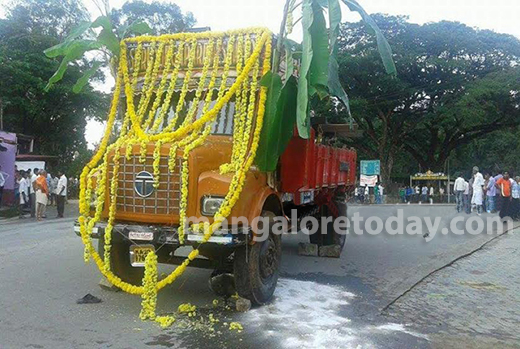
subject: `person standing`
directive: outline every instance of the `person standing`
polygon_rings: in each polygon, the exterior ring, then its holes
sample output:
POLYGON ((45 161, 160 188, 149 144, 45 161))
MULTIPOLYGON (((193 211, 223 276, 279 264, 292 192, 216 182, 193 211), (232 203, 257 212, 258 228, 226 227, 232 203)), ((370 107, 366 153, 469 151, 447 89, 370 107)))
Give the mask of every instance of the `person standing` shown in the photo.
POLYGON ((29 203, 29 187, 26 173, 22 170, 21 172, 20 170, 19 191, 19 217, 20 219, 25 218, 24 213, 25 206, 29 203))
POLYGON ((49 191, 49 196, 48 194, 49 201, 48 199, 48 204, 51 205, 53 204, 53 196, 52 198, 53 186, 52 175, 49 173, 48 172, 46 178, 49 191))
POLYGON ((483 193, 484 179, 477 166, 473 166, 473 180, 472 187, 473 191, 472 196, 471 203, 476 209, 478 215, 482 214, 483 198, 483 193))
MULTIPOLYGON (((501 197, 501 192, 500 190, 496 190, 495 201, 495 211, 496 211, 500 212, 501 210, 502 201, 503 201, 501 197)), ((498 188, 496 182, 501 178, 503 178, 503 174, 502 171, 498 171, 496 175, 494 176, 495 188, 499 189, 498 188)))
POLYGON ((443 203, 444 201, 444 195, 445 191, 443 187, 442 186, 439 188, 440 202, 443 203))
POLYGON ((399 196, 401 203, 405 203, 405 193, 406 189, 404 187, 400 187, 399 190, 399 196))
POLYGON ((434 191, 434 187, 432 186, 430 186, 429 190, 430 204, 433 204, 434 191))
POLYGON ((35 182, 38 177, 39 169, 34 167, 32 175, 31 174, 29 178, 28 176, 29 181, 28 186, 29 184, 30 192, 30 197, 31 213, 31 217, 34 218, 35 217, 36 209, 36 197, 35 182))
POLYGON ((382 183, 380 183, 379 186, 379 192, 380 202, 378 203, 383 204, 384 202, 384 187, 382 183))
POLYGON ((495 213, 496 211, 496 193, 495 178, 489 174, 486 175, 487 179, 487 184, 485 185, 486 193, 486 209, 488 213, 495 213))
POLYGON ((411 201, 412 200, 414 191, 412 187, 411 186, 407 186, 405 191, 406 195, 406 201, 409 205, 411 201))
POLYGON ((467 214, 471 213, 470 196, 470 186, 468 182, 464 180, 464 189, 465 187, 463 194, 464 210, 467 214))
POLYGON ((421 202, 424 203, 426 203, 428 199, 428 188, 425 184, 422 188, 421 202))
POLYGON ((36 216, 38 221, 41 221, 45 216, 46 207, 48 202, 48 198, 49 192, 47 183, 46 172, 45 170, 41 170, 39 175, 36 180, 34 185, 37 205, 36 210, 36 216))
POLYGON ((370 203, 370 190, 368 185, 365 185, 364 192, 364 197, 365 203, 370 203))
POLYGON ((501 208, 499 213, 500 219, 511 215, 511 205, 512 201, 511 192, 511 183, 508 171, 503 173, 503 176, 496 181, 496 188, 500 191, 501 195, 501 208))
POLYGON ((51 194, 53 198, 54 205, 57 206, 57 190, 59 179, 57 175, 54 175, 52 179, 52 184, 53 182, 52 188, 53 186, 53 190, 51 193, 51 194))
POLYGON ((376 185, 374 187, 374 192, 375 204, 380 204, 380 201, 379 186, 377 182, 376 185))
POLYGON ((512 199, 510 211, 511 213, 510 215, 512 219, 516 220, 519 218, 520 210, 520 184, 517 182, 520 180, 520 176, 516 176, 513 180, 513 178, 510 179, 511 183, 511 195, 512 199))
POLYGON ((459 174, 457 178, 454 183, 454 189, 456 197, 456 202, 457 212, 460 212, 459 213, 463 210, 464 204, 464 193, 466 189, 465 182, 464 178, 459 174))
POLYGON ((58 176, 60 177, 58 181, 57 190, 57 218, 63 218, 64 216, 64 207, 67 194, 67 178, 63 173, 62 171, 58 171, 58 176))
POLYGON ((3 172, 1 166, 0 167, 0 207, 2 206, 3 192, 6 181, 9 176, 7 173, 3 172))

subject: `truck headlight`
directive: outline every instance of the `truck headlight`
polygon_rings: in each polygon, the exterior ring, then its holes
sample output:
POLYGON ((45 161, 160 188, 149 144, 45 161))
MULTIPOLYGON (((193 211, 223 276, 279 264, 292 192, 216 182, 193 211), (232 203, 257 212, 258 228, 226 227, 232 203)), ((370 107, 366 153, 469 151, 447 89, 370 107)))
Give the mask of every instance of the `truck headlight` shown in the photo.
POLYGON ((217 211, 218 211, 224 200, 224 198, 223 197, 203 196, 201 202, 201 213, 206 216, 214 216, 217 211))

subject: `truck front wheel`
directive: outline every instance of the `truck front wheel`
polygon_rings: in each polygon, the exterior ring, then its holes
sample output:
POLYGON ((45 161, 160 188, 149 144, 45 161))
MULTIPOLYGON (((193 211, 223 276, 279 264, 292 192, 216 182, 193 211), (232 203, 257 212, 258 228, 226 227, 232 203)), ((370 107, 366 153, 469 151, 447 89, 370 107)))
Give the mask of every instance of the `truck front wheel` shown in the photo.
MULTIPOLYGON (((270 301, 275 289, 278 281, 281 255, 281 236, 272 232, 272 220, 269 224, 269 233, 267 238, 263 241, 257 241, 254 245, 242 246, 236 249, 234 257, 234 274, 237 293, 243 298, 249 299, 254 305, 261 305, 270 301)), ((263 216, 274 217, 271 212, 263 212, 263 216)))
MULTIPOLYGON (((142 284, 142 280, 144 276, 144 267, 133 267, 130 262, 129 244, 121 243, 120 242, 111 244, 111 254, 110 259, 111 267, 111 271, 122 280, 133 285, 139 286, 142 284)), ((104 239, 100 238, 98 242, 98 253, 102 259, 104 255, 104 239)))

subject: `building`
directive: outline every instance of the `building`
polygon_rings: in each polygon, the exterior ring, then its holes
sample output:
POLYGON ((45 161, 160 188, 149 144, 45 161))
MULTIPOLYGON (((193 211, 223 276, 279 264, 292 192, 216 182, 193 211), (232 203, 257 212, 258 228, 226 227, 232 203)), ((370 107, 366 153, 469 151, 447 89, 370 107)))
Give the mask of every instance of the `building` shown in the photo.
POLYGON ((5 173, 7 178, 6 182, 4 186, 3 195, 3 200, 2 205, 8 204, 12 204, 14 201, 15 177, 15 165, 17 150, 17 139, 16 134, 3 131, 0 131, 0 161, 1 171, 5 173))
POLYGON ((15 204, 15 189, 16 179, 15 172, 18 170, 26 170, 35 168, 44 169, 51 162, 57 158, 56 156, 40 155, 32 154, 34 147, 34 138, 31 136, 12 133, 0 130, 0 161, 1 171, 8 175, 4 188, 2 205, 10 205, 15 204))

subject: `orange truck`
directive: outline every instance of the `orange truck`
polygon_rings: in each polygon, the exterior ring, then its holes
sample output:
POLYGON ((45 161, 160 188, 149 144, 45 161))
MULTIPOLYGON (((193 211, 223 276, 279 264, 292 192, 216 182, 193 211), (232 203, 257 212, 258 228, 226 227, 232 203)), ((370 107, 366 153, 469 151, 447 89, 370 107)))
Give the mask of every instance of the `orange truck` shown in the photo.
MULTIPOLYGON (((290 226, 300 231, 300 221, 307 216, 331 216, 335 218, 346 214, 347 197, 355 185, 356 155, 355 150, 330 146, 317 139, 323 139, 319 126, 314 127, 308 140, 300 138, 295 131, 279 160, 276 171, 262 172, 254 164, 247 172, 242 191, 228 218, 229 225, 214 232, 207 242, 201 245, 203 234, 195 229, 187 228, 184 241, 180 242, 179 233, 182 178, 181 170, 183 161, 187 161, 189 176, 187 186, 189 193, 185 216, 208 219, 210 223, 223 201, 233 176, 219 171, 221 165, 229 162, 233 151, 233 125, 234 102, 232 98, 212 124, 210 134, 202 144, 191 151, 185 160, 181 149, 177 150, 175 171, 169 171, 168 159, 172 143, 163 143, 158 151, 156 143, 133 144, 129 150, 123 148, 110 152, 109 158, 120 152, 115 215, 112 231, 111 260, 111 271, 122 280, 139 286, 143 278, 145 259, 149 251, 154 250, 160 263, 180 265, 185 259, 181 247, 188 246, 198 247, 200 254, 190 265, 214 270, 213 276, 225 273, 234 275, 234 285, 239 295, 250 300, 255 304, 263 304, 269 301, 276 287, 280 268, 282 235, 270 232, 262 242, 254 237, 259 234, 257 226, 240 223, 233 225, 234 218, 244 217, 251 223, 257 217, 268 217, 269 231, 274 217, 285 217, 290 226), (158 185, 154 185, 154 154, 157 150, 160 154, 158 185)), ((323 233, 310 235, 310 241, 320 246, 337 245, 342 250, 346 237, 328 226, 323 233)), ((106 189, 107 197, 100 220, 92 229, 91 237, 99 240, 99 252, 103 255, 104 242, 103 238, 109 216, 109 188, 106 189)), ((147 64, 141 63, 136 73, 142 81, 147 64)), ((130 63, 135 55, 135 45, 128 43, 130 63)), ((179 62, 178 77, 184 77, 187 69, 179 62)), ((196 93, 188 93, 185 104, 196 98, 196 93)), ((204 59, 204 48, 197 52, 201 63, 204 59)), ((108 173, 108 184, 113 174, 113 168, 108 173)), ((80 228, 78 223, 74 231, 79 234, 80 228)), ((232 63, 230 76, 234 76, 232 63)), ((252 124, 257 121, 253 115, 252 124)))

